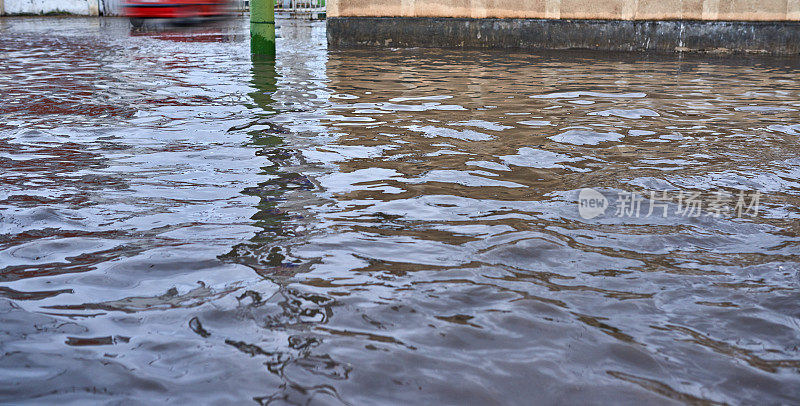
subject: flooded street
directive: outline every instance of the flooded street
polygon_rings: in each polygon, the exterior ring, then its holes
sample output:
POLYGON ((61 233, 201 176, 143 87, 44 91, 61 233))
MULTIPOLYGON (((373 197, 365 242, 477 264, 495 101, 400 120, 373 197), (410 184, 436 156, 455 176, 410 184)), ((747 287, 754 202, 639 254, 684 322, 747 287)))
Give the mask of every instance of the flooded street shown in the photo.
POLYGON ((327 50, 324 23, 278 20, 278 61, 251 60, 246 18, 188 28, 159 28, 132 32, 125 18, 2 18, 0 28, 0 402, 18 404, 414 404, 794 404, 800 398, 800 59, 778 57, 408 49, 327 50), (687 214, 685 200, 643 204, 640 213, 624 212, 625 195, 650 199, 651 195, 702 196, 708 207, 716 195, 731 194, 730 209, 687 214), (596 217, 579 212, 579 193, 589 187, 608 201, 609 209, 596 217), (749 212, 736 204, 744 193, 749 212))

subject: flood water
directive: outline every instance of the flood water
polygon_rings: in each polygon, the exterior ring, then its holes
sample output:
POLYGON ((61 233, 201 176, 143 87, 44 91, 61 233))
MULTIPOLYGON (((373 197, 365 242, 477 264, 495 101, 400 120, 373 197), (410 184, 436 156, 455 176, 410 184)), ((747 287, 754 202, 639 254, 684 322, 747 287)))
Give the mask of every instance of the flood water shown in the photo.
POLYGON ((232 404, 787 404, 800 401, 800 60, 758 57, 404 49, 327 50, 324 23, 279 21, 278 62, 251 60, 246 19, 189 28, 163 27, 132 33, 125 19, 5 18, 0 20, 0 397, 3 403, 232 404), (626 196, 666 190, 675 193, 761 193, 757 212, 680 215, 677 201, 664 202, 653 215, 614 215, 626 196), (591 187, 609 199, 609 211, 588 219, 579 212, 579 190, 591 187))

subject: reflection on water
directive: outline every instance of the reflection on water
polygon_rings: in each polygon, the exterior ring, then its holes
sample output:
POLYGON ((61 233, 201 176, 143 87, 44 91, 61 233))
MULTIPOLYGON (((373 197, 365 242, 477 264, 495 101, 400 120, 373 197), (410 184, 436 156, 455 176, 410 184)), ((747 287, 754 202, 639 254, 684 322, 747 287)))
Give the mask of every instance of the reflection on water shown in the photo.
POLYGON ((19 401, 257 402, 262 404, 493 403, 794 403, 800 399, 800 269, 798 259, 800 92, 797 60, 627 54, 525 53, 421 50, 325 50, 324 24, 281 22, 278 63, 249 59, 245 20, 183 30, 131 34, 124 21, 76 19, 0 19, 0 147, 0 310, 1 318, 0 399, 19 401), (587 186, 609 194, 663 190, 697 192, 757 190, 763 193, 758 217, 662 216, 581 218, 575 198, 587 186))

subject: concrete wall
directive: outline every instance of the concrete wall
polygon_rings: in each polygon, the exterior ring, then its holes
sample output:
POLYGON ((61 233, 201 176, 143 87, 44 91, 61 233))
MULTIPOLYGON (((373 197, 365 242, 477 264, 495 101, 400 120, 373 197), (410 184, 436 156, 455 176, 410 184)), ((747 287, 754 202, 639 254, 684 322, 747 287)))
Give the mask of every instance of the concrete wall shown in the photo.
POLYGON ((327 13, 329 17, 444 17, 489 18, 551 19, 667 20, 746 21, 800 21, 800 0, 328 0, 327 13))
POLYGON ((63 12, 80 15, 99 15, 99 0, 0 0, 0 9, 5 15, 22 14, 43 14, 57 12, 63 12))

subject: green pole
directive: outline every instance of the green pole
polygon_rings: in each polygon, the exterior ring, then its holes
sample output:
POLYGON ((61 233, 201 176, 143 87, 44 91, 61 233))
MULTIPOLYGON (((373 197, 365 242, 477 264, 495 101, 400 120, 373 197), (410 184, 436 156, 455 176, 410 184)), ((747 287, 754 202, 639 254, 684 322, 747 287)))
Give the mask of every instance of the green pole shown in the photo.
POLYGON ((276 56, 275 35, 275 25, 274 0, 250 0, 250 15, 251 53, 257 55, 276 56))

